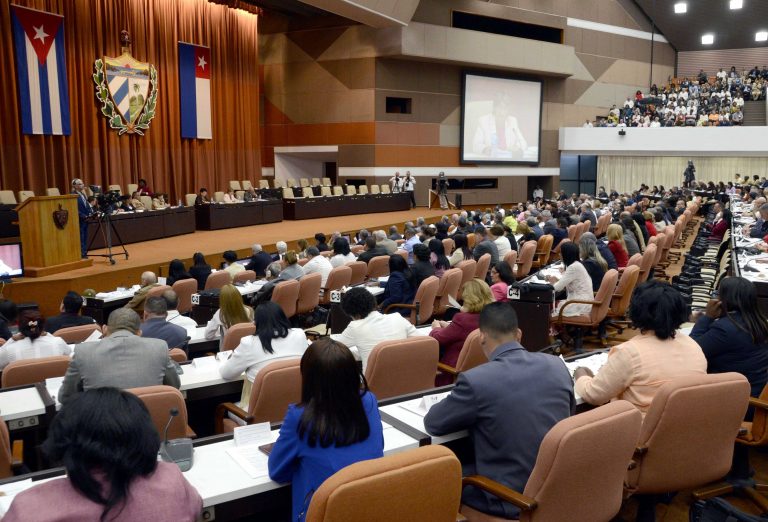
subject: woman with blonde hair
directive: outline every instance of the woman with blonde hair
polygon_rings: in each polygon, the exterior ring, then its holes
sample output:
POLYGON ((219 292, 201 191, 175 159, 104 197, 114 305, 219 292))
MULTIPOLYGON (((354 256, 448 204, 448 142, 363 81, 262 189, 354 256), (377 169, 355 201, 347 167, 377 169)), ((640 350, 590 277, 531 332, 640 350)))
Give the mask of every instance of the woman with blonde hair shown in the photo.
MULTIPOLYGON (((483 308, 494 300, 490 288, 483 280, 476 278, 465 283, 462 289, 463 304, 461 310, 454 315, 450 323, 437 320, 433 321, 430 336, 438 340, 440 347, 440 361, 450 366, 455 367, 464 342, 471 332, 479 327, 479 315, 483 308)), ((450 384, 452 380, 451 375, 441 374, 436 379, 436 386, 450 384)))
POLYGON ((219 296, 219 308, 215 313, 211 320, 207 323, 205 330, 205 338, 211 340, 218 338, 223 340, 227 330, 234 324, 254 322, 254 313, 252 308, 244 304, 242 297, 238 289, 233 284, 227 284, 221 288, 219 296))
POLYGON ((522 246, 523 243, 530 240, 536 241, 537 239, 535 234, 524 220, 518 224, 516 233, 523 236, 518 242, 518 246, 522 246))
POLYGON ((597 247, 596 240, 590 237, 583 236, 579 241, 579 256, 583 265, 589 274, 592 281, 593 291, 597 292, 599 289, 605 274, 608 269, 608 264, 599 251, 597 247))
POLYGON ((622 225, 615 223, 608 226, 606 233, 606 237, 609 241, 608 246, 615 258, 619 268, 623 268, 627 266, 629 260, 622 225))

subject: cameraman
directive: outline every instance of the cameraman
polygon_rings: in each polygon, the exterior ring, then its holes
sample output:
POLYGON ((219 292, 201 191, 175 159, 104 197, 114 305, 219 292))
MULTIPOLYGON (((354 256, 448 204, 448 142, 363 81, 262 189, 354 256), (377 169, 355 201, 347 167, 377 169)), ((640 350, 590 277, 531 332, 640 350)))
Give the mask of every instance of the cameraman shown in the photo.
POLYGON ((89 202, 89 198, 85 191, 85 185, 81 179, 77 178, 71 181, 72 193, 78 196, 78 213, 80 230, 81 250, 81 258, 87 258, 88 217, 94 213, 93 204, 89 202))

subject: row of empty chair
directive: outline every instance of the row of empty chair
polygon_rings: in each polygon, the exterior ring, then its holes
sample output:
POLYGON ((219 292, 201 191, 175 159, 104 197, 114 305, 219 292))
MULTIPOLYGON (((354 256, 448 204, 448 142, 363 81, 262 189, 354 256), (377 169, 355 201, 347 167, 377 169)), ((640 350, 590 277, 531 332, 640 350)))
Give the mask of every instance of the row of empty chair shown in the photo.
MULTIPOLYGON (((386 194, 390 194, 391 190, 388 184, 372 185, 369 187, 365 185, 356 186, 352 185, 340 186, 324 186, 320 187, 320 196, 315 195, 312 187, 303 187, 301 190, 301 197, 311 198, 316 197, 327 197, 351 195, 386 194)), ((296 197, 293 188, 284 187, 282 191, 284 199, 293 199, 296 197)))

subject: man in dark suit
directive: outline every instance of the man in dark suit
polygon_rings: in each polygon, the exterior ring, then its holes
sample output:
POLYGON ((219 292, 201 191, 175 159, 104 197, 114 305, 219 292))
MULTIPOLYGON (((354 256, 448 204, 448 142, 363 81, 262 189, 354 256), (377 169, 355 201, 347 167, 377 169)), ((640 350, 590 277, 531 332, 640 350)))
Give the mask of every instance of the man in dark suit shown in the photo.
MULTIPOLYGON (((536 460, 539 446, 546 433, 559 421, 569 416, 574 405, 573 383, 567 368, 558 358, 545 354, 528 352, 518 343, 522 336, 514 309, 509 302, 497 302, 487 305, 480 314, 479 325, 483 349, 490 361, 460 374, 450 395, 430 409, 424 420, 427 432, 433 435, 442 435, 466 429, 470 431, 474 443, 475 463, 464 470, 465 474, 483 475, 517 491, 523 491, 536 460)), ((518 518, 519 512, 517 508, 473 487, 463 489, 462 502, 482 512, 505 518, 518 518)))
POLYGON ((499 253, 496 244, 488 238, 488 234, 485 226, 480 224, 475 226, 474 232, 476 236, 476 242, 472 254, 475 260, 479 260, 483 255, 487 253, 491 255, 491 266, 494 266, 499 260, 499 253))
POLYGON ((362 261, 366 263, 370 262, 371 259, 378 256, 384 256, 388 255, 387 251, 381 246, 378 246, 375 237, 369 235, 365 241, 365 251, 360 254, 357 259, 358 261, 362 261))
POLYGON ((131 309, 119 308, 111 313, 108 320, 107 331, 108 336, 99 341, 83 343, 79 345, 67 369, 58 397, 60 402, 64 404, 81 390, 109 386, 125 389, 163 384, 179 388, 180 382, 176 364, 169 358, 167 343, 158 339, 141 338, 140 321, 138 314, 131 309))
POLYGON ((62 328, 92 324, 96 321, 90 316, 81 316, 80 311, 83 304, 82 297, 74 291, 69 291, 64 297, 60 306, 60 314, 47 319, 45 326, 47 332, 53 333, 62 328))
POLYGON ((81 179, 74 179, 71 184, 72 186, 72 194, 78 195, 78 213, 80 230, 81 250, 81 258, 87 258, 88 218, 94 212, 93 208, 88 202, 88 197, 85 191, 85 185, 81 179))
POLYGON ((188 337, 186 329, 178 325, 167 322, 167 301, 162 297, 150 297, 145 300, 143 317, 144 321, 141 325, 142 337, 164 340, 169 348, 186 348, 188 337))
POLYGON ((263 251, 261 244, 254 244, 252 247, 252 255, 245 267, 246 270, 251 270, 255 272, 257 277, 265 277, 266 273, 266 269, 273 260, 271 255, 263 251))

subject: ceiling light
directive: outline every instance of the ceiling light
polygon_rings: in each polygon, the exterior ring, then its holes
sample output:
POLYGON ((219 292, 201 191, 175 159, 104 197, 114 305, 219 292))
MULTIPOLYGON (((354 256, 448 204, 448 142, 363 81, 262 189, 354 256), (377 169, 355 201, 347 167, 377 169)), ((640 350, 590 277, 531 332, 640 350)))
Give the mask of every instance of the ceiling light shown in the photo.
POLYGON ((730 0, 730 9, 741 9, 743 6, 743 0, 730 0))
POLYGON ((674 4, 674 12, 678 14, 686 13, 687 11, 687 3, 685 2, 681 2, 674 4))
POLYGON ((711 34, 706 34, 702 35, 701 39, 701 43, 704 45, 710 45, 714 43, 714 35, 710 33, 711 34))
POLYGON ((761 42, 766 41, 768 41, 768 32, 766 31, 761 31, 756 33, 755 37, 755 41, 761 42))

